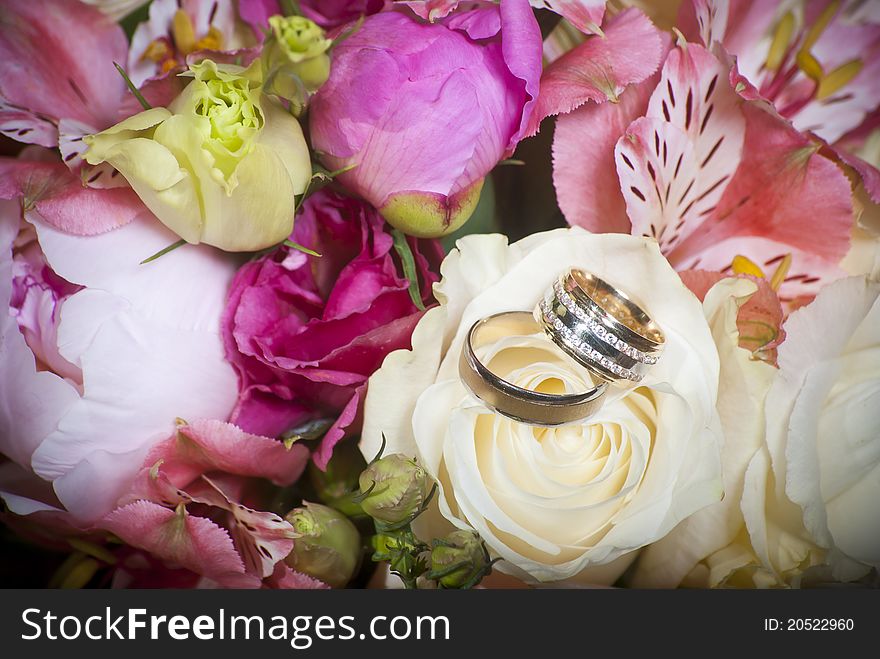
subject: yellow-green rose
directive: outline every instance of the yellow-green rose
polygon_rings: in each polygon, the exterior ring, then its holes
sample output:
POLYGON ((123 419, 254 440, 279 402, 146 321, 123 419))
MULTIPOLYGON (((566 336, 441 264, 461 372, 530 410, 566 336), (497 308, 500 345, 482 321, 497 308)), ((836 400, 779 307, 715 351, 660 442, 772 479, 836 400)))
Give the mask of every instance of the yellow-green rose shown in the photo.
POLYGON ((311 175, 310 157, 299 123, 277 101, 262 93, 258 67, 244 68, 206 60, 189 68, 194 79, 167 108, 151 108, 87 139, 86 160, 92 164, 109 162, 125 177, 142 200, 161 221, 189 243, 205 243, 230 251, 255 251, 283 241, 292 231, 296 195, 303 192, 311 175))

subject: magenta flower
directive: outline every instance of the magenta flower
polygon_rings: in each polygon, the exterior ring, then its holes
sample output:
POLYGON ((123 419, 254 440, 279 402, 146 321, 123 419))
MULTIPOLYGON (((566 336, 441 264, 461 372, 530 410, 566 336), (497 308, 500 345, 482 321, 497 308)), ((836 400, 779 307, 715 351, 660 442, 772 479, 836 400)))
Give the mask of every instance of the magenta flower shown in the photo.
MULTIPOLYGON (((240 396, 231 420, 246 431, 274 437, 302 422, 319 416, 337 418, 315 457, 317 463, 325 466, 333 447, 356 417, 364 384, 390 351, 408 347, 412 330, 422 314, 411 299, 392 245, 392 238, 378 212, 359 201, 322 190, 307 201, 290 238, 323 254, 321 259, 284 247, 243 266, 232 283, 223 323, 227 356, 239 373, 240 396)), ((411 240, 424 302, 432 300, 431 288, 442 252, 437 242, 411 240)))
POLYGON ((399 12, 384 12, 367 17, 360 29, 334 49, 330 78, 313 98, 310 112, 312 143, 330 170, 349 168, 338 180, 373 204, 390 223, 412 235, 430 237, 446 234, 465 222, 476 206, 484 178, 497 162, 511 153, 523 135, 536 98, 541 64, 541 35, 527 0, 503 0, 500 5, 486 4, 469 11, 457 12, 431 25, 399 12))

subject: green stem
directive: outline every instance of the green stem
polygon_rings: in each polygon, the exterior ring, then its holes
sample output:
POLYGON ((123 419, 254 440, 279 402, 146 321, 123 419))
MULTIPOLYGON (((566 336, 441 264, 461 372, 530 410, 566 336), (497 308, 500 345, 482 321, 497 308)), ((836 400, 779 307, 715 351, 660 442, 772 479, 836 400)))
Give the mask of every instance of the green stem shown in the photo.
POLYGON ((138 101, 144 110, 152 109, 152 106, 146 100, 131 80, 123 68, 118 63, 112 62, 124 80, 129 89, 138 101))
POLYGON ((417 271, 414 256, 408 242, 406 235, 398 229, 394 228, 392 230, 393 245, 401 260, 405 277, 409 280, 409 293, 412 300, 417 309, 421 311, 425 311, 425 306, 421 298, 417 271))
POLYGON ((143 265, 153 261, 166 254, 186 244, 185 240, 182 239, 164 248, 158 252, 140 262, 140 265, 143 265))

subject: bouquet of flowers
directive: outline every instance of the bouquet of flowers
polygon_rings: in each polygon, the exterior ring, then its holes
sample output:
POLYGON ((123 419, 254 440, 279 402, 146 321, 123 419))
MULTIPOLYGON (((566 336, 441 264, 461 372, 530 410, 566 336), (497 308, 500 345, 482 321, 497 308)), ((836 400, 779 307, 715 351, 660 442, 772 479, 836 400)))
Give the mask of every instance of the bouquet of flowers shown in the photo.
POLYGON ((877 585, 880 551, 880 5, 852 0, 499 0, 3 0, 0 17, 0 283, 0 455, 4 581, 61 587, 454 588, 550 585, 661 587, 796 587, 842 582, 877 585))

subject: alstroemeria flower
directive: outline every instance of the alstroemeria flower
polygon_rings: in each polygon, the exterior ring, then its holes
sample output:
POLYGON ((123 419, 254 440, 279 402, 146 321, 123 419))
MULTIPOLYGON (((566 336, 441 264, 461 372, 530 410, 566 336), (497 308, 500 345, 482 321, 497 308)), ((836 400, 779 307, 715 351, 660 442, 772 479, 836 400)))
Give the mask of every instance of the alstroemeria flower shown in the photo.
POLYGON ((774 281, 784 302, 814 294, 821 284, 844 274, 839 265, 849 247, 853 216, 850 183, 837 164, 820 154, 821 147, 760 103, 743 100, 735 89, 730 66, 698 44, 682 43, 669 51, 660 75, 625 89, 616 104, 589 103, 558 119, 554 142, 554 179, 561 207, 568 221, 595 231, 621 231, 656 238, 664 254, 678 270, 702 269, 753 274, 774 281))
POLYGON ((736 58, 736 76, 744 97, 766 99, 800 131, 813 133, 833 146, 843 161, 857 171, 874 203, 880 203, 880 171, 872 164, 856 156, 855 152, 876 127, 876 113, 880 105, 880 17, 870 11, 865 3, 849 1, 805 0, 781 5, 753 0, 741 0, 732 4, 715 0, 694 0, 683 3, 679 21, 688 36, 701 39, 707 47, 720 46, 736 58))
POLYGON ((122 173, 149 209, 166 225, 189 243, 205 243, 231 251, 253 251, 277 244, 289 235, 294 220, 295 196, 303 192, 311 175, 310 157, 299 123, 275 100, 262 93, 260 77, 251 69, 206 60, 190 67, 194 78, 168 108, 151 108, 106 130, 86 138, 89 148, 85 158, 91 163, 109 162, 122 173))
POLYGON ((130 14, 143 5, 147 4, 150 0, 81 0, 86 4, 92 5, 105 15, 117 21, 130 14))
POLYGON ((285 446, 281 441, 248 434, 229 424, 218 421, 201 420, 179 426, 171 437, 152 448, 130 488, 120 499, 116 508, 95 525, 108 530, 129 544, 229 587, 258 587, 262 579, 272 577, 293 548, 295 534, 291 525, 276 514, 251 507, 264 503, 250 491, 258 477, 279 486, 289 486, 300 476, 308 459, 308 451, 301 445, 285 446))
POLYGON ((189 55, 202 51, 233 51, 249 45, 237 21, 236 9, 233 0, 216 0, 209 2, 198 0, 153 0, 149 9, 149 19, 139 24, 132 37, 128 57, 128 76, 137 87, 150 78, 163 75, 185 66, 189 55))
MULTIPOLYGON (((58 507, 82 522, 92 522, 108 512, 128 486, 150 448, 172 432, 177 416, 226 418, 233 408, 236 390, 234 370, 224 359, 218 328, 226 290, 238 263, 214 249, 187 246, 142 267, 140 261, 171 243, 173 235, 147 214, 123 227, 94 237, 73 236, 54 229, 32 215, 32 223, 22 224, 20 202, 2 202, 0 305, 12 312, 0 314, 3 338, 0 347, 0 452, 50 485, 58 507), (16 236, 28 237, 34 225, 38 242, 13 248, 16 236), (29 312, 39 302, 42 313, 29 312)), ((27 509, 11 504, 12 513, 27 509)))
POLYGON ((511 153, 522 136, 536 98, 541 62, 541 35, 532 11, 526 0, 504 0, 500 5, 484 4, 429 25, 399 12, 384 12, 367 17, 359 29, 334 49, 330 78, 313 97, 310 114, 312 142, 330 170, 350 168, 339 176, 339 181, 374 205, 391 224, 414 236, 434 237, 449 233, 468 219, 477 204, 484 178, 500 159, 511 153))

